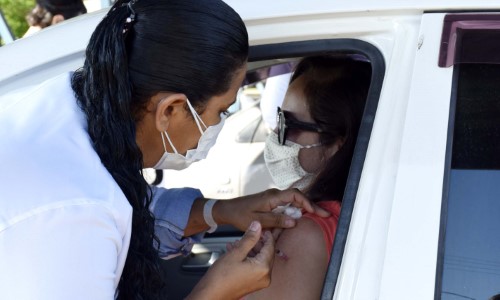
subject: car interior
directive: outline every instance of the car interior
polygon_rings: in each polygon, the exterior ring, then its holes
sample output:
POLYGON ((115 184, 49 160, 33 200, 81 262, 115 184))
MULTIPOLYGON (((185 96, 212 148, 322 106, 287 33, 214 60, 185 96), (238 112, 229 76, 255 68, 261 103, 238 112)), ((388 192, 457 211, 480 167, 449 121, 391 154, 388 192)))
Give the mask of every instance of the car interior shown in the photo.
MULTIPOLYGON (((345 190, 341 215, 337 229, 335 245, 332 252, 330 263, 323 290, 323 295, 333 296, 336 278, 339 270, 353 206, 365 156, 380 90, 381 82, 383 77, 384 63, 380 56, 378 51, 367 47, 367 43, 356 41, 346 41, 332 40, 330 44, 323 41, 318 45, 313 42, 307 42, 295 44, 299 47, 285 47, 295 43, 287 43, 283 45, 267 45, 251 47, 251 51, 247 75, 242 85, 242 89, 254 88, 259 85, 265 85, 266 81, 270 76, 271 69, 281 69, 275 66, 292 66, 303 57, 316 54, 332 54, 351 57, 353 59, 362 60, 372 63, 372 79, 363 117, 350 170, 349 178, 345 190)), ((201 244, 195 244, 191 254, 185 257, 180 256, 167 260, 162 260, 160 263, 166 279, 165 295, 170 299, 182 299, 187 296, 192 289, 208 269, 212 263, 226 251, 226 244, 236 240, 244 233, 230 226, 220 226, 213 234, 206 233, 201 244)), ((270 130, 265 126, 261 115, 258 122, 249 125, 241 135, 257 136, 259 141, 263 142, 270 130)), ((148 180, 154 184, 162 183, 162 170, 148 180)), ((233 113, 229 118, 237 117, 237 113, 233 113)), ((279 75, 289 71, 271 75, 279 75)), ((256 97, 257 104, 260 99, 256 97)))

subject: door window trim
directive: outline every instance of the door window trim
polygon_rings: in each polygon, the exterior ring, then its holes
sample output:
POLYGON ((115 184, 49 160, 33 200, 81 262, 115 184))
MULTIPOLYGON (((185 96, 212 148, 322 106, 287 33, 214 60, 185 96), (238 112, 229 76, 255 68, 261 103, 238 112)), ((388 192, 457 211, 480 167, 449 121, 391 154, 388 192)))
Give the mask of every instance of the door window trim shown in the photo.
POLYGON ((453 142, 455 118, 457 97, 458 91, 457 87, 460 73, 460 64, 454 66, 452 78, 452 88, 450 100, 450 105, 448 123, 448 128, 446 148, 443 179, 443 188, 441 208, 441 217, 438 244, 438 249, 436 269, 436 279, 434 299, 441 300, 442 280, 444 268, 445 244, 446 229, 448 212, 448 202, 450 187, 451 165, 452 158, 453 142))
POLYGON ((486 14, 447 14, 444 19, 438 63, 439 67, 448 67, 461 62, 483 62, 500 63, 500 56, 495 54, 500 47, 500 40, 494 36, 488 39, 487 49, 491 51, 484 51, 485 44, 465 41, 462 41, 462 37, 466 34, 480 30, 498 34, 500 30, 500 14, 496 13, 486 14), (462 43, 465 43, 471 52, 467 57, 461 57, 461 53, 462 43))

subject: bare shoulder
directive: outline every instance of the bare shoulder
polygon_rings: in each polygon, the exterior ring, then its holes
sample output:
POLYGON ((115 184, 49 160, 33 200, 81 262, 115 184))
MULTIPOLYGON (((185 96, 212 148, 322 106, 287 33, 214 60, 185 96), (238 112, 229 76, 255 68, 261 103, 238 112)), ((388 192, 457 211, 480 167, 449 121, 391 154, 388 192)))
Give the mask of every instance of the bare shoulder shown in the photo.
POLYGON ((323 261, 327 260, 326 246, 321 228, 316 222, 308 218, 302 218, 298 220, 297 225, 293 228, 284 230, 278 239, 276 244, 276 248, 283 252, 288 258, 301 257, 300 261, 305 261, 304 257, 311 257, 315 259, 319 258, 315 255, 320 255, 323 261))
POLYGON ((249 295, 247 299, 251 300, 260 299, 316 300, 320 298, 324 277, 327 269, 328 261, 327 252, 322 230, 320 226, 312 220, 307 218, 301 218, 294 228, 284 230, 276 242, 276 248, 281 253, 275 256, 271 278, 271 285, 267 288, 249 295))

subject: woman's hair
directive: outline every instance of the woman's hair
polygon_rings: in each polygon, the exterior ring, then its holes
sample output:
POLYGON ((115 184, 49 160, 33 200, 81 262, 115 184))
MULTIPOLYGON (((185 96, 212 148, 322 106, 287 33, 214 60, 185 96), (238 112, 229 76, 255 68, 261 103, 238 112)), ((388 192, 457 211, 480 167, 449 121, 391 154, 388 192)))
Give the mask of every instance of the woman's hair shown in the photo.
POLYGON ((349 56, 322 55, 307 57, 300 61, 292 75, 291 82, 300 77, 305 83, 304 94, 311 117, 320 127, 323 131, 320 135, 320 142, 326 146, 331 145, 343 138, 343 144, 336 154, 330 158, 318 173, 315 179, 305 191, 312 200, 342 200, 360 124, 371 79, 371 64, 365 61, 356 60, 349 56))
POLYGON ((209 98, 227 92, 235 74, 245 65, 248 54, 248 35, 243 22, 237 13, 221 0, 141 0, 128 4, 118 0, 94 31, 87 48, 84 66, 75 72, 72 78, 72 86, 80 106, 87 117, 88 131, 94 147, 102 162, 118 184, 133 208, 132 234, 129 251, 117 292, 118 299, 157 299, 163 284, 158 263, 158 249, 152 245, 158 242, 154 233, 154 216, 150 213, 151 191, 142 175, 143 156, 136 142, 136 122, 142 118, 144 109, 151 97, 159 92, 166 91, 186 94, 194 107, 202 108, 209 98), (131 22, 127 22, 131 16, 136 17, 131 22))
POLYGON ((31 26, 38 26, 44 28, 52 25, 52 20, 54 16, 59 14, 63 16, 65 20, 75 17, 82 14, 86 14, 87 10, 82 0, 37 0, 37 4, 32 10, 26 17, 27 22, 31 26))

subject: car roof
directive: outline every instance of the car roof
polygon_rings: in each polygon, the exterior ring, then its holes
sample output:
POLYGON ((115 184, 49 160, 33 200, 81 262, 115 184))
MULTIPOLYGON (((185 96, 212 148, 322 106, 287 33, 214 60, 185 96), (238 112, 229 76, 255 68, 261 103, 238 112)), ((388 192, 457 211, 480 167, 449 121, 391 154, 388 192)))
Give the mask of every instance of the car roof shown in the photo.
POLYGON ((471 1, 469 0, 396 0, 381 0, 377 1, 369 0, 332 1, 324 0, 273 0, 271 6, 269 0, 256 0, 252 1, 242 0, 226 0, 227 3, 240 13, 243 19, 247 21, 258 19, 262 19, 287 16, 332 13, 352 13, 382 11, 392 12, 396 13, 434 11, 465 11, 488 10, 500 10, 500 1, 482 0, 471 1))

